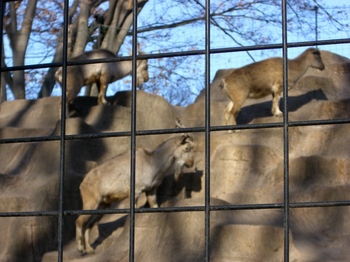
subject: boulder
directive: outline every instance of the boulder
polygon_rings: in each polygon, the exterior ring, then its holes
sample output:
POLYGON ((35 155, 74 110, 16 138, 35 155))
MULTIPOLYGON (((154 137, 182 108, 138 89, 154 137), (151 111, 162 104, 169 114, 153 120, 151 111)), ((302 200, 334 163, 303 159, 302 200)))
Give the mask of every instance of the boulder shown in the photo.
MULTIPOLYGON (((161 207, 192 207, 204 209, 206 194, 206 176, 210 174, 210 205, 214 208, 210 212, 209 236, 211 261, 283 261, 284 246, 283 209, 279 208, 284 200, 284 174, 285 170, 284 151, 288 148, 289 197, 292 204, 308 203, 310 207, 293 206, 290 210, 289 239, 290 261, 350 261, 348 246, 350 242, 349 205, 350 135, 348 122, 337 125, 290 125, 288 129, 288 147, 285 149, 283 127, 249 129, 234 133, 223 131, 210 131, 210 172, 207 172, 205 155, 206 141, 204 132, 194 132, 195 144, 195 169, 186 169, 178 181, 174 181, 171 169, 156 193, 161 207), (245 210, 246 205, 255 205, 272 204, 275 208, 245 210), (231 210, 232 205, 239 209, 231 210), (338 205, 330 207, 333 202, 338 205)), ((61 173, 63 173, 63 202, 65 210, 80 210, 82 206, 79 189, 79 185, 87 172, 97 165, 117 155, 130 152, 130 138, 126 135, 131 130, 132 96, 131 91, 123 91, 109 98, 110 105, 97 105, 95 98, 79 97, 73 102, 74 112, 71 118, 66 119, 66 135, 64 168, 60 165, 61 155, 59 137, 61 133, 60 110, 60 98, 55 97, 32 100, 19 100, 2 103, 0 113, 0 139, 13 139, 27 137, 47 137, 47 141, 2 143, 0 149, 0 212, 18 212, 59 211, 61 173), (91 134, 122 132, 118 135, 95 139, 91 134)), ((205 211, 185 211, 160 213, 144 212, 135 214, 135 228, 134 251, 135 261, 203 261, 205 254, 205 211)), ((293 122, 314 120, 350 119, 350 95, 349 91, 350 63, 348 59, 322 50, 326 69, 322 71, 310 69, 307 73, 288 94, 289 120, 293 122)), ((57 261, 58 235, 58 221, 56 213, 44 216, 0 217, 0 261, 57 261)), ((83 256, 76 250, 75 235, 75 225, 76 215, 65 215, 63 223, 63 261, 129 261, 129 247, 130 219, 128 214, 110 214, 104 216, 97 226, 92 229, 91 240, 96 254, 83 256)), ((176 119, 180 118, 185 127, 205 127, 205 113, 204 90, 199 95, 196 102, 185 107, 177 107, 170 104, 162 97, 137 90, 136 131, 148 131, 174 128, 176 119)), ((283 118, 271 117, 271 97, 247 100, 238 117, 238 124, 281 123, 283 118)), ((234 69, 225 69, 218 72, 211 86, 210 120, 212 127, 224 124, 223 112, 227 104, 227 98, 218 85, 221 77, 234 69)), ((172 135, 137 135, 136 146, 152 149, 172 135)), ((113 208, 128 208, 130 201, 126 199, 116 204, 113 208)), ((146 201, 144 195, 139 198, 138 206, 143 206, 146 201)))

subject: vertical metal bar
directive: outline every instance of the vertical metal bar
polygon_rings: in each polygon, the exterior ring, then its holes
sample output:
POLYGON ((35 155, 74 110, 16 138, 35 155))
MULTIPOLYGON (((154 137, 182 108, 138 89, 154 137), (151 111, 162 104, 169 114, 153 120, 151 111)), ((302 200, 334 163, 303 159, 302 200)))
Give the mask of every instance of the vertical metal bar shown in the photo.
POLYGON ((1 30, 0 39, 0 49, 1 47, 0 54, 0 104, 3 102, 6 96, 6 95, 3 97, 4 94, 6 94, 6 81, 4 76, 4 74, 2 74, 3 69, 3 65, 5 68, 5 62, 4 64, 2 63, 3 59, 6 59, 2 56, 4 55, 3 52, 4 49, 3 44, 3 36, 4 25, 3 23, 5 10, 6 6, 6 2, 5 1, 1 1, 0 8, 0 16, 1 14, 0 25, 1 30), (3 86, 5 90, 1 90, 1 89, 3 86), (2 82, 2 81, 5 81, 4 85, 2 82))
MULTIPOLYGON (((0 13, 1 17, 0 22, 0 26, 1 30, 0 35, 0 45, 1 49, 0 54, 0 63, 1 61, 0 67, 1 71, 0 72, 2 72, 2 66, 3 52, 2 53, 3 46, 3 29, 4 31, 3 24, 4 12, 5 10, 6 2, 2 0, 0 6, 0 13)), ((2 78, 0 75, 0 86, 1 88, 1 84, 2 78)))
POLYGON ((205 28, 206 32, 205 51, 205 85, 206 89, 205 112, 205 175, 206 173, 205 180, 205 261, 210 262, 210 0, 206 0, 206 7, 205 28))
POLYGON ((136 58, 137 52, 137 0, 133 0, 133 7, 132 11, 133 15, 132 44, 132 96, 131 119, 131 141, 130 145, 131 149, 130 178, 130 219, 129 242, 129 261, 132 262, 134 261, 135 229, 135 169, 135 162, 136 134, 136 88, 137 70, 136 72, 137 64, 136 58))
POLYGON ((66 90, 67 56, 67 50, 68 28, 68 20, 69 0, 64 0, 64 23, 63 44, 62 67, 62 85, 61 108, 61 119, 60 142, 60 175, 59 204, 58 227, 58 260, 59 262, 63 261, 63 238, 64 216, 64 184, 65 162, 65 152, 66 118, 66 90))
MULTIPOLYGON (((315 8, 315 41, 318 41, 318 6, 313 7, 315 8)), ((317 45, 316 46, 317 48, 317 45)))
POLYGON ((282 37, 283 59, 283 103, 284 107, 283 110, 284 114, 283 123, 284 161, 284 261, 287 262, 289 261, 289 153, 288 114, 288 66, 287 29, 287 0, 282 0, 282 37))
POLYGON ((3 85, 2 85, 1 81, 6 79, 2 79, 2 60, 4 53, 3 55, 2 50, 4 50, 3 45, 3 41, 4 33, 3 35, 4 27, 4 18, 6 3, 5 1, 1 1, 0 6, 0 26, 1 30, 0 35, 0 48, 1 46, 0 53, 0 105, 3 99, 2 95, 5 91, 6 93, 6 83, 3 85), (2 86, 3 86, 4 86, 5 90, 1 90, 2 86))

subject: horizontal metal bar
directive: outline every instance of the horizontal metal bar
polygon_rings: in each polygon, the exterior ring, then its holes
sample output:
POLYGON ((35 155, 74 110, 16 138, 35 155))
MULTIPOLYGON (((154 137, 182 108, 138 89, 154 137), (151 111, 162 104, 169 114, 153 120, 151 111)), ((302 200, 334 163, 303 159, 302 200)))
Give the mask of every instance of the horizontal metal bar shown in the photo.
MULTIPOLYGON (((217 131, 242 130, 256 129, 275 128, 283 128, 283 122, 276 122, 274 123, 244 124, 240 125, 216 126, 210 126, 210 132, 217 131)), ((205 127, 194 127, 192 128, 186 128, 143 130, 136 131, 136 136, 157 135, 171 134, 190 133, 196 133, 205 132, 205 127)), ((122 132, 114 132, 96 133, 82 134, 70 135, 66 135, 66 140, 93 139, 107 138, 118 137, 131 137, 131 131, 124 131, 122 132)), ((350 118, 342 118, 338 119, 316 120, 291 121, 288 123, 289 127, 308 126, 325 125, 346 124, 350 124, 350 118)), ((40 136, 36 137, 32 137, 12 138, 0 139, 0 144, 18 143, 35 142, 56 141, 60 141, 60 136, 40 136)))
POLYGON ((332 125, 345 124, 349 124, 350 122, 350 118, 339 118, 339 119, 313 120, 294 121, 291 121, 288 123, 290 127, 306 126, 325 125, 332 125))
MULTIPOLYGON (((279 44, 260 45, 250 46, 234 47, 226 48, 215 49, 211 49, 211 54, 221 53, 232 52, 254 51, 264 50, 275 49, 281 49, 282 47, 282 43, 277 43, 279 44)), ((290 48, 300 47, 327 45, 346 44, 350 43, 350 38, 345 38, 343 39, 324 40, 320 41, 311 41, 295 42, 287 43, 287 47, 290 48)))
MULTIPOLYGON (((131 131, 123 131, 121 132, 115 132, 93 133, 84 134, 66 135, 64 140, 94 139, 106 138, 119 137, 131 137, 131 131)), ((54 136, 44 136, 32 137, 12 138, 8 138, 0 139, 0 144, 16 143, 31 142, 59 141, 61 137, 56 135, 54 136)), ((194 132, 201 132, 205 129, 204 128, 194 128, 172 129, 146 130, 137 131, 136 134, 139 136, 148 135, 171 134, 175 133, 194 132)))
MULTIPOLYGON (((225 48, 211 49, 210 54, 226 53, 231 52, 256 51, 261 50, 278 49, 282 48, 282 42, 277 44, 259 45, 249 46, 235 47, 225 48)), ((137 60, 148 59, 152 59, 165 58, 185 56, 205 55, 205 50, 192 50, 188 51, 170 52, 165 53, 149 54, 137 55, 137 60)), ((289 43, 286 45, 290 48, 297 47, 316 46, 342 44, 346 44, 350 43, 349 37, 344 39, 325 40, 319 41, 313 41, 297 42, 289 43)), ((119 56, 115 58, 102 59, 84 60, 78 60, 74 61, 70 60, 67 61, 67 66, 75 65, 88 64, 103 63, 123 61, 131 61, 133 57, 129 56, 119 56)), ((64 62, 57 62, 55 63, 49 63, 33 65, 16 66, 1 68, 2 72, 10 71, 23 70, 37 69, 41 68, 58 67, 62 66, 64 62)))
POLYGON ((290 207, 293 208, 314 208, 333 207, 339 207, 350 206, 350 200, 346 200, 342 201, 336 201, 318 202, 302 202, 290 203, 290 207))
POLYGON ((10 212, 6 212, 2 211, 1 213, 0 211, 0 217, 21 217, 38 216, 57 216, 59 215, 59 211, 26 211, 10 212))
MULTIPOLYGON (((88 64, 107 63, 114 62, 129 61, 133 60, 131 56, 120 56, 113 58, 93 59, 85 60, 87 59, 81 60, 67 60, 66 63, 67 66, 80 65, 88 64)), ((10 71, 27 70, 45 68, 55 67, 59 67, 63 66, 63 62, 55 62, 53 63, 34 64, 28 65, 18 66, 14 66, 3 68, 1 68, 1 72, 10 71)), ((136 58, 139 60, 142 59, 145 59, 143 54, 142 56, 136 58)))
MULTIPOLYGON (((283 203, 267 203, 263 204, 240 204, 218 205, 210 205, 210 211, 223 211, 246 210, 254 210, 277 209, 283 209, 284 205, 283 203)), ((201 206, 170 207, 150 208, 135 208, 135 213, 161 213, 184 212, 205 212, 205 205, 201 206)), ((345 200, 343 201, 333 201, 311 202, 290 202, 289 204, 290 208, 298 209, 299 208, 313 208, 336 207, 345 207, 350 206, 350 200, 345 200)), ((94 214, 98 215, 105 214, 129 214, 131 210, 127 208, 119 209, 112 209, 82 210, 65 210, 64 213, 65 216, 81 215, 94 214)), ((0 217, 15 217, 38 216, 58 216, 60 211, 24 211, 22 212, 0 212, 0 217)))

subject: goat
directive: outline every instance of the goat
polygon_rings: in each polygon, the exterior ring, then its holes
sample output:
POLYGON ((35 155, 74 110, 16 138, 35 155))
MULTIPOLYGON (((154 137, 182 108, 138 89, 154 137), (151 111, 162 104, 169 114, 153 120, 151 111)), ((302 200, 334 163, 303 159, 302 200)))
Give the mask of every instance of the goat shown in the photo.
MULTIPOLYGON (((221 80, 220 86, 225 89, 230 101, 225 111, 225 117, 226 125, 231 124, 236 125, 236 118, 243 104, 247 98, 262 98, 272 93, 272 107, 271 111, 274 116, 282 116, 283 114, 279 107, 279 99, 283 90, 283 72, 282 74, 283 59, 279 57, 274 58, 271 58, 247 65, 243 67, 234 70, 228 75, 221 80)), ((288 60, 288 89, 291 89, 295 84, 306 72, 309 67, 315 68, 323 71, 325 67, 322 60, 321 55, 319 50, 315 48, 309 48, 297 57, 294 59, 288 60)))
MULTIPOLYGON (((193 166, 194 161, 193 156, 193 136, 183 135, 174 137, 160 144, 153 152, 143 149, 136 150, 135 191, 135 204, 141 193, 146 192, 147 200, 151 208, 157 208, 158 206, 156 195, 157 189, 170 168, 174 167, 175 172, 174 176, 177 181, 182 171, 184 166, 189 168, 193 166)), ((91 210, 101 208, 108 208, 113 202, 117 202, 130 196, 130 154, 126 154, 116 157, 92 169, 85 177, 80 185, 80 189, 83 205, 83 210, 91 210)), ((98 216, 88 215, 80 215, 76 221, 76 238, 78 250, 83 253, 93 253, 94 251, 89 242, 89 235, 92 228, 102 217, 102 215, 98 216)))
MULTIPOLYGON (((66 81, 67 85, 66 98, 67 104, 68 106, 78 94, 83 86, 96 84, 99 90, 98 99, 98 104, 107 104, 106 93, 108 84, 123 78, 131 74, 132 70, 132 61, 117 61, 119 62, 100 63, 92 64, 72 65, 67 68, 67 79, 66 81)), ((110 51, 105 49, 96 50, 85 52, 69 59, 71 61, 101 59, 109 59, 116 58, 116 55, 110 51)), ((137 60, 137 79, 136 84, 138 87, 149 80, 148 69, 148 60, 137 60)), ((55 74, 56 81, 62 85, 62 67, 60 67, 55 74)), ((141 51, 140 54, 144 54, 141 51)))

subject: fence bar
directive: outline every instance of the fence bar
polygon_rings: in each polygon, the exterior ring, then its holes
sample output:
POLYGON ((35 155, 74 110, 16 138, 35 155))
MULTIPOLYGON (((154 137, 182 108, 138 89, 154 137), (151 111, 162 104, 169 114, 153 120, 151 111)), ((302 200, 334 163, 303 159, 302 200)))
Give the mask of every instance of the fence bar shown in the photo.
POLYGON ((205 85, 206 89, 205 98, 205 233, 205 261, 208 262, 210 261, 210 40, 211 42, 210 33, 210 0, 206 0, 205 12, 205 28, 206 32, 205 39, 205 85))
MULTIPOLYGON (((222 205, 210 205, 210 211, 255 210, 280 209, 284 209, 284 203, 266 203, 264 204, 244 204, 222 205)), ((160 207, 156 209, 145 208, 141 208, 135 209, 135 213, 162 213, 185 212, 205 212, 206 208, 205 206, 182 206, 178 207, 160 207)), ((335 207, 350 207, 350 200, 345 201, 332 201, 310 202, 290 202, 289 207, 294 209, 297 208, 312 208, 335 207)), ((130 208, 118 209, 111 208, 111 209, 83 210, 65 210, 64 213, 65 216, 88 214, 130 214, 130 208)), ((58 216, 59 211, 21 211, 19 212, 0 212, 0 217, 17 217, 40 216, 58 216)))
POLYGON ((64 219, 64 186, 65 164, 65 151, 66 129, 66 112, 66 108, 66 87, 67 66, 68 30, 68 20, 69 0, 64 0, 64 27, 63 42, 62 65, 62 85, 61 108, 61 115, 60 146, 60 170, 59 193, 59 202, 58 225, 58 260, 59 262, 63 261, 63 241, 64 219))
POLYGON ((130 211, 129 218, 130 216, 129 233, 129 262, 134 262, 135 232, 135 174, 136 146, 136 91, 137 69, 137 63, 136 59, 137 53, 137 0, 133 0, 133 5, 132 12, 133 18, 132 41, 132 96, 131 119, 131 134, 130 141, 131 139, 130 150, 131 157, 130 160, 130 207, 130 211))
MULTIPOLYGON (((3 94, 6 94, 6 82, 5 78, 4 81, 3 79, 3 73, 2 75, 3 70, 3 66, 6 64, 3 65, 2 61, 4 60, 2 49, 3 51, 3 48, 1 48, 0 55, 0 62, 1 60, 0 69, 0 102, 1 104, 4 99, 3 94), (5 90, 2 90, 2 88, 4 85, 5 90), (5 80, 5 83, 2 83, 3 80, 4 82, 5 80)), ((6 7, 6 3, 5 1, 1 1, 0 4, 0 17, 1 15, 0 24, 1 31, 0 36, 0 47, 4 47, 3 46, 3 34, 4 16, 6 7)))
POLYGON ((282 0, 282 38, 283 62, 283 96, 284 106, 283 129, 283 134, 284 156, 284 213, 283 217, 284 231, 284 261, 287 262, 289 261, 289 151, 288 116, 288 49, 287 42, 288 44, 287 35, 287 0, 282 0))
MULTIPOLYGON (((20 138, 1 139, 0 144, 15 143, 23 143, 53 141, 60 141, 59 200, 58 210, 46 211, 0 212, 0 217, 16 217, 45 216, 57 218, 58 224, 57 236, 58 240, 58 262, 63 261, 64 217, 85 214, 124 214, 130 216, 129 247, 129 261, 134 261, 135 245, 135 214, 140 213, 200 212, 205 212, 205 255, 205 261, 210 262, 210 216, 212 211, 257 210, 276 209, 283 210, 284 244, 284 261, 289 262, 289 250, 290 208, 299 208, 350 207, 350 201, 298 202, 290 203, 289 188, 289 127, 340 124, 350 124, 350 119, 337 119, 298 121, 289 122, 288 115, 288 48, 339 44, 350 44, 350 39, 336 39, 330 40, 301 42, 287 43, 287 0, 282 0, 282 43, 267 45, 263 45, 214 49, 210 49, 210 22, 211 18, 210 11, 210 0, 205 0, 205 50, 198 50, 157 54, 137 55, 137 34, 142 31, 137 29, 138 0, 133 0, 132 12, 133 16, 132 41, 132 56, 105 60, 101 59, 84 61, 67 61, 68 23, 69 0, 64 0, 64 26, 62 62, 46 64, 15 66, 6 68, 1 67, 0 72, 62 66, 62 79, 61 128, 59 136, 28 137, 20 138), (210 144, 211 132, 244 129, 260 129, 263 128, 283 128, 284 172, 283 203, 274 203, 212 206, 210 202, 210 144), (284 103, 283 107, 284 117, 282 122, 228 126, 210 126, 210 55, 222 53, 274 49, 282 48, 283 54, 283 99, 284 103), (183 133, 184 132, 205 132, 205 202, 203 206, 174 207, 164 207, 156 209, 144 208, 135 209, 136 137, 141 136, 163 134, 183 133), (167 57, 188 56, 205 55, 205 126, 199 127, 176 129, 148 130, 137 130, 136 124, 137 94, 136 90, 137 70, 137 59, 153 59, 167 57), (89 210, 64 210, 65 146, 66 140, 83 139, 93 139, 115 137, 123 137, 130 137, 130 196, 130 207, 123 209, 89 210), (66 135, 66 84, 67 66, 72 65, 113 62, 114 61, 132 60, 132 91, 131 128, 130 132, 118 132, 66 135)), ((0 14, 3 18, 6 5, 11 0, 3 0, 0 6, 0 14)), ((1 33, 0 47, 3 43, 3 31, 1 33)), ((0 27, 3 28, 3 19, 0 19, 0 27)), ((1 60, 4 54, 0 53, 1 60)))
MULTIPOLYGON (((282 44, 270 44, 266 45, 261 45, 247 46, 237 47, 221 48, 213 49, 209 50, 211 54, 217 54, 221 53, 251 51, 256 51, 282 48, 282 44)), ((291 48, 296 47, 320 46, 325 45, 346 44, 350 44, 350 38, 345 38, 343 39, 324 40, 314 41, 308 41, 287 43, 287 47, 291 48)), ((200 55, 205 55, 206 50, 192 50, 190 51, 169 52, 165 53, 149 54, 140 55, 139 58, 142 59, 153 59, 171 57, 189 56, 200 55)), ((67 61, 67 66, 74 65, 111 62, 120 61, 127 61, 132 59, 132 56, 124 56, 126 57, 121 57, 105 59, 78 60, 71 61, 67 61)), ((58 67, 63 65, 59 62, 54 63, 47 63, 32 65, 15 66, 7 67, 2 69, 3 72, 10 71, 23 70, 44 68, 53 67, 58 67)))
MULTIPOLYGON (((240 124, 232 126, 210 126, 209 129, 211 132, 216 131, 241 130, 257 129, 270 128, 283 128, 283 122, 275 122, 273 123, 245 124, 240 124)), ((350 124, 350 118, 342 118, 338 119, 314 120, 289 121, 289 127, 314 126, 327 125, 350 124)), ((170 129, 140 130, 136 132, 136 136, 158 135, 167 134, 182 133, 191 132, 195 133, 200 132, 205 132, 205 127, 190 127, 192 128, 170 129)), ((106 138, 131 136, 131 132, 127 131, 123 132, 90 133, 86 134, 66 135, 65 140, 87 139, 91 139, 106 138)), ((56 141, 60 140, 60 136, 40 136, 36 137, 11 138, 1 139, 0 144, 18 143, 35 142, 56 141)))
MULTIPOLYGON (((5 19, 3 19, 5 12, 6 7, 6 3, 5 1, 1 1, 0 6, 0 13, 1 17, 0 24, 1 31, 0 36, 0 47, 4 46, 3 45, 3 20, 5 19)), ((1 48, 0 57, 1 64, 0 69, 1 69, 0 72, 3 72, 3 66, 5 66, 6 65, 2 65, 3 57, 4 54, 3 53, 1 48)), ((0 76, 0 83, 1 85, 2 77, 2 76, 0 76)))

